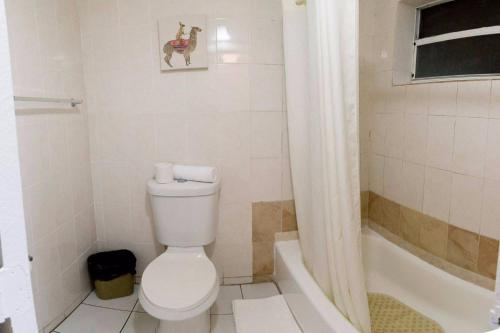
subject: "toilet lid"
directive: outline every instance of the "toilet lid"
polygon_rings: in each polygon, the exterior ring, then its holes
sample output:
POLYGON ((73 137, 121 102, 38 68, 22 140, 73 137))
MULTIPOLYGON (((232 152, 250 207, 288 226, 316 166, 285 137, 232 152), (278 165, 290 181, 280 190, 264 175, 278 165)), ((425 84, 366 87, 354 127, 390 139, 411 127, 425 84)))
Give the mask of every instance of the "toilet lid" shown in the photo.
POLYGON ((217 276, 215 268, 212 262, 206 257, 204 253, 170 253, 166 252, 151 262, 147 267, 142 276, 141 286, 144 296, 152 303, 159 307, 175 311, 186 311, 199 305, 209 297, 210 293, 217 284, 217 276))

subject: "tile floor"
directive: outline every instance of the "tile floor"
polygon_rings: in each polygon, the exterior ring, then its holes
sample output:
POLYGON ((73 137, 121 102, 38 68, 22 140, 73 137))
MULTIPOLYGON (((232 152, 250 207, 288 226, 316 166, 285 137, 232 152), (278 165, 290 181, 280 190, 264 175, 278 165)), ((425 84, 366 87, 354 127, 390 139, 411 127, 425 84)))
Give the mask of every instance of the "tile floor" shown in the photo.
MULTIPOLYGON (((138 285, 136 285, 133 295, 113 300, 100 300, 93 291, 75 311, 56 328, 52 333, 154 333, 159 321, 145 313, 138 301, 138 285)), ((211 309, 211 333, 235 333, 235 327, 232 309, 232 300, 237 299, 251 299, 274 296, 280 293, 273 283, 259 283, 257 284, 237 285, 221 286, 218 298, 211 309)))

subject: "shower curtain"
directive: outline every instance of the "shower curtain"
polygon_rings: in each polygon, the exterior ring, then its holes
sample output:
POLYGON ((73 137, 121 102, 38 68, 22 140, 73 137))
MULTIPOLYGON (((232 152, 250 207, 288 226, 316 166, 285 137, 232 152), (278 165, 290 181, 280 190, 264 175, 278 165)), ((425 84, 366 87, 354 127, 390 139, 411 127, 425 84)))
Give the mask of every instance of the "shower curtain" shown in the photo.
POLYGON ((304 261, 310 272, 327 296, 331 298, 341 312, 363 333, 371 332, 367 297, 362 264, 359 171, 358 104, 357 31, 358 0, 309 0, 306 6, 297 6, 294 0, 283 0, 283 17, 287 102, 291 166, 300 242, 304 261))

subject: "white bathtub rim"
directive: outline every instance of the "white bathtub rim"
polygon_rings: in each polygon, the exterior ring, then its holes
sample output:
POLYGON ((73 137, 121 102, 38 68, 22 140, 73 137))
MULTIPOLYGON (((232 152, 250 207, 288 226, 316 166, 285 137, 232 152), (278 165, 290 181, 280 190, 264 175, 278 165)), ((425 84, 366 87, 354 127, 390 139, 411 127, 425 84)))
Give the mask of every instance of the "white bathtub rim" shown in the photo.
POLYGON ((331 329, 335 333, 359 333, 359 331, 354 327, 350 321, 345 318, 331 301, 318 286, 316 282, 305 267, 302 258, 300 246, 298 240, 291 240, 287 241, 279 241, 275 243, 276 252, 280 252, 280 256, 303 294, 310 302, 317 313, 331 329))

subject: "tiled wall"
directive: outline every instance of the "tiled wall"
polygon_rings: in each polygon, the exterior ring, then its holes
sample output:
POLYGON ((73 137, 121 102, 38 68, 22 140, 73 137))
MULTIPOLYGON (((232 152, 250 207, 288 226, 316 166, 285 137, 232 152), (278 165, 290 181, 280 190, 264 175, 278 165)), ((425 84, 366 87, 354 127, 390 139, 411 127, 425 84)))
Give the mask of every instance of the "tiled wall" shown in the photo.
POLYGON ((360 37, 361 97, 361 117, 364 124, 362 140, 363 161, 364 169, 368 169, 369 190, 393 202, 440 221, 450 226, 448 236, 460 234, 460 238, 471 238, 464 235, 474 235, 491 239, 500 239, 500 134, 500 81, 491 80, 439 82, 405 86, 392 86, 392 58, 394 33, 396 21, 396 0, 361 1, 362 20, 360 37))
MULTIPOLYGON (((84 107, 74 111, 48 108, 37 104, 32 110, 17 110, 16 115, 26 222, 28 231, 28 242, 30 254, 34 257, 33 266, 33 287, 39 327, 49 329, 59 322, 90 289, 85 265, 87 255, 95 249, 96 232, 92 202, 87 116, 84 107)), ((61 97, 84 98, 79 20, 75 1, 67 0, 63 1, 7 0, 6 4, 15 95, 24 96, 61 97)))
POLYGON ((27 232, 23 210, 22 188, 20 171, 13 92, 12 72, 9 51, 10 50, 7 31, 6 9, 4 0, 0 0, 0 139, 2 150, 0 157, 0 174, 2 184, 0 188, 0 236, 1 240, 0 249, 0 259, 1 263, 0 274, 2 293, 2 302, 0 332, 37 332, 37 327, 35 308, 32 289, 27 244, 27 232), (10 318, 4 321, 4 317, 10 318))
POLYGON ((104 248, 128 247, 136 253, 140 272, 160 251, 153 235, 150 209, 145 186, 147 180, 153 176, 153 164, 159 161, 215 165, 220 169, 223 179, 220 210, 221 216, 215 250, 215 260, 219 271, 226 279, 252 276, 252 202, 288 200, 292 198, 288 154, 284 106, 281 5, 279 0, 203 0, 181 1, 147 0, 81 0, 79 4, 82 26, 85 78, 90 118, 92 171, 99 243, 104 248), (201 14, 209 16, 207 32, 210 64, 208 70, 160 72, 157 19, 178 14, 201 14))

